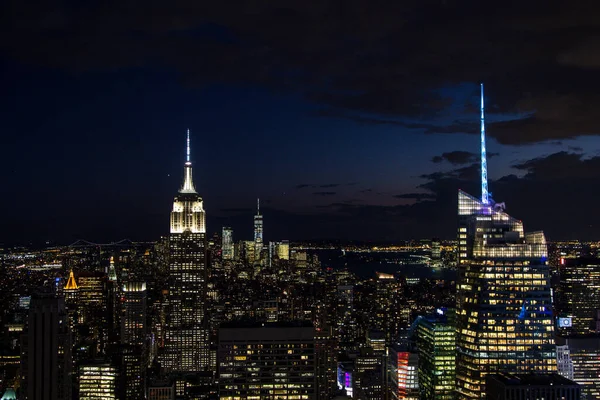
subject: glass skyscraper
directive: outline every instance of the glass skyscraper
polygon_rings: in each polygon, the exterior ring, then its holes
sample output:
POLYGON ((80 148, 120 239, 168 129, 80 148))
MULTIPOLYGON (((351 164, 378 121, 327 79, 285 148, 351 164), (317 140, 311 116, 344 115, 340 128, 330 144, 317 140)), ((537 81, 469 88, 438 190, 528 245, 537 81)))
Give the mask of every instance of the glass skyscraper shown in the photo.
POLYGON ((234 249, 233 232, 232 228, 228 227, 222 227, 222 260, 234 260, 234 249))
POLYGON ((487 204, 459 190, 458 197, 458 258, 459 276, 457 288, 457 349, 456 362, 457 394, 459 399, 484 398, 486 375, 497 372, 518 374, 525 373, 544 373, 556 371, 556 358, 549 272, 546 241, 543 232, 524 233, 522 222, 505 213, 501 205, 487 204))
POLYGON ((193 372, 205 370, 209 363, 209 349, 205 317, 205 304, 207 269, 205 216, 202 197, 196 192, 192 177, 192 164, 190 160, 189 132, 188 130, 187 149, 187 158, 184 170, 184 183, 174 200, 171 216, 169 243, 169 289, 167 297, 167 311, 164 352, 161 366, 168 372, 193 372))
POLYGON ((416 322, 416 339, 419 356, 418 378, 420 389, 420 399, 425 400, 454 400, 455 379, 456 333, 454 317, 455 310, 437 309, 436 314, 418 318, 416 322))

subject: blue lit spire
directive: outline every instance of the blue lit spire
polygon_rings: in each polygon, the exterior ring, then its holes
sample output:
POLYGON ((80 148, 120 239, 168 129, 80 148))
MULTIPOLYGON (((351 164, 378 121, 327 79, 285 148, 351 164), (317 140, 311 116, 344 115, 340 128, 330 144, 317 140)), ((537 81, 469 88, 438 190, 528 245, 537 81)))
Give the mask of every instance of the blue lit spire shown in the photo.
POLYGON ((481 183, 482 187, 481 191, 482 199, 481 197, 482 204, 489 204, 488 180, 487 175, 487 167, 486 144, 485 128, 484 111, 484 92, 483 83, 480 84, 481 90, 481 183))

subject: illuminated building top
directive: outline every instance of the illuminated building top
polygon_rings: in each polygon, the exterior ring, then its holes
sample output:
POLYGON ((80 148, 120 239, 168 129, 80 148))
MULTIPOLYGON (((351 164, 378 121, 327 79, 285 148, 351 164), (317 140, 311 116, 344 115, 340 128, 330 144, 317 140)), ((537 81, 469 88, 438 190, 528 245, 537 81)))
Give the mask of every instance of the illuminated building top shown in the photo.
POLYGON ((487 166, 486 143, 485 127, 484 112, 484 94, 483 83, 481 83, 481 105, 480 110, 481 112, 480 116, 481 122, 481 186, 482 184, 481 202, 484 204, 489 204, 488 180, 487 175, 487 166))
POLYGON ((206 233, 205 222, 205 215, 202 198, 197 194, 192 177, 192 165, 190 155, 190 136, 187 130, 186 153, 186 161, 184 167, 184 181, 179 193, 175 198, 171 215, 171 220, 170 233, 182 233, 188 231, 194 233, 206 233))
POLYGON ((115 268, 114 261, 114 257, 111 256, 110 261, 109 269, 108 273, 108 277, 110 281, 117 281, 116 269, 115 268))
POLYGON ((71 270, 70 273, 67 283, 64 289, 67 290, 77 290, 78 288, 74 275, 73 270, 71 270))

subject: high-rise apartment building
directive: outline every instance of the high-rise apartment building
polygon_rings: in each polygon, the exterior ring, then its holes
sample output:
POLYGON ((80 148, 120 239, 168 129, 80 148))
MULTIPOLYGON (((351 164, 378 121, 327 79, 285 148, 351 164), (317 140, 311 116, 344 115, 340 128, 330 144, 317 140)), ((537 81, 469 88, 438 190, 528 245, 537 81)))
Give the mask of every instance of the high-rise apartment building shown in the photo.
POLYGON ((187 145, 187 157, 184 169, 184 181, 182 186, 174 200, 171 216, 169 244, 169 283, 168 288, 164 351, 162 359, 162 367, 169 372, 191 372, 204 370, 209 364, 209 346, 205 321, 205 306, 207 271, 205 214, 202 197, 196 192, 192 177, 192 165, 190 158, 189 132, 188 130, 187 145))
POLYGON ((229 227, 222 227, 222 260, 234 260, 234 248, 233 233, 233 229, 229 227))
POLYGON ((81 400, 108 400, 117 399, 116 391, 117 379, 117 369, 109 363, 101 362, 95 363, 87 363, 79 366, 79 393, 78 398, 81 400))
POLYGON ((219 331, 218 362, 219 384, 219 398, 226 400, 270 398, 293 399, 317 399, 315 371, 316 366, 314 328, 311 323, 251 323, 245 324, 232 322, 223 324, 219 331))
POLYGON ((454 318, 454 310, 438 309, 436 314, 418 318, 416 322, 416 339, 419 356, 418 378, 422 400, 454 400, 455 382, 456 330, 454 318))
POLYGON ((457 390, 459 398, 482 398, 485 394, 485 376, 490 373, 501 372, 517 374, 522 373, 547 373, 556 371, 556 358, 550 285, 550 274, 547 262, 547 251, 545 238, 542 232, 524 233, 522 222, 511 217, 500 209, 489 204, 485 204, 460 190, 458 196, 460 225, 458 234, 459 250, 458 258, 459 276, 457 288, 457 390))
POLYGON ((53 293, 45 293, 32 296, 29 312, 27 331, 23 336, 21 365, 23 382, 23 388, 28 400, 70 400, 72 396, 72 374, 71 338, 66 311, 63 298, 57 296, 53 293))

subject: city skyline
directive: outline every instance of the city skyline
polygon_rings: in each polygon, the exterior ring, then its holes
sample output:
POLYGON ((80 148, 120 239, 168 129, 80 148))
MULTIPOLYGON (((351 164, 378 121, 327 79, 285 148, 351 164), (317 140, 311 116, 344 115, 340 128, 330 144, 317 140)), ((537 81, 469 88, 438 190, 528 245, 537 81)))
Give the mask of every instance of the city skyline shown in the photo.
POLYGON ((597 28, 594 4, 573 10, 530 2, 527 6, 439 3, 424 7, 408 1, 389 9, 348 4, 340 18, 327 18, 328 12, 338 16, 332 3, 312 7, 303 2, 290 2, 285 9, 271 5, 241 6, 236 10, 223 10, 220 5, 200 6, 155 5, 145 12, 132 7, 121 11, 108 5, 88 9, 33 7, 22 15, 29 23, 17 23, 21 5, 8 2, 2 13, 15 40, 1 43, 0 58, 6 92, 1 113, 6 152, 0 163, 5 178, 2 191, 2 243, 52 240, 67 244, 82 237, 101 242, 126 237, 136 240, 152 240, 164 233, 165 205, 178 184, 177 167, 183 157, 180 139, 186 128, 192 131, 198 186, 213 212, 207 219, 210 234, 228 225, 243 236, 252 235, 253 200, 260 196, 267 229, 264 238, 394 240, 424 237, 452 237, 454 221, 445 217, 455 209, 457 188, 476 194, 478 113, 478 84, 486 83, 490 191, 516 217, 528 219, 531 229, 544 229, 550 240, 575 238, 596 239, 600 217, 586 213, 597 194, 595 182, 600 176, 600 150, 594 112, 599 92, 595 82, 597 63, 587 55, 595 54, 589 31, 597 28), (569 218, 544 219, 557 210, 571 213, 569 218), (152 15, 172 15, 153 26, 152 15), (90 38, 82 52, 80 39, 90 38), (552 194, 539 202, 540 194, 552 194))

